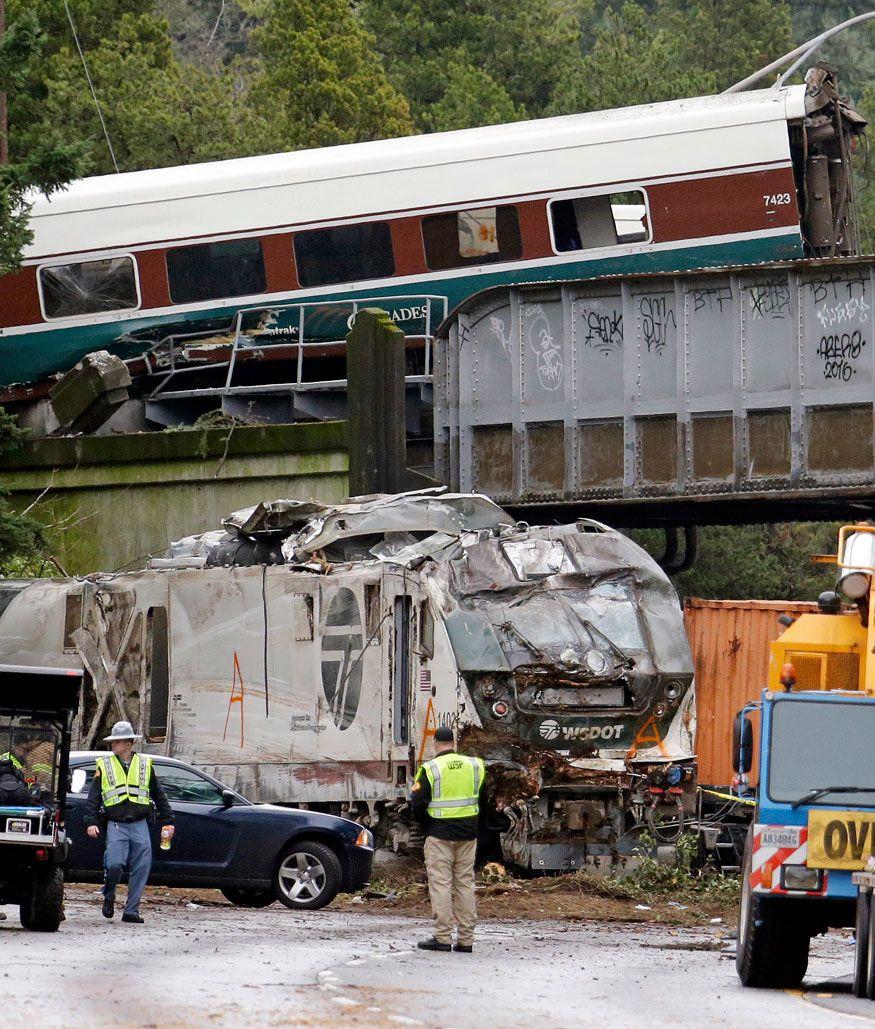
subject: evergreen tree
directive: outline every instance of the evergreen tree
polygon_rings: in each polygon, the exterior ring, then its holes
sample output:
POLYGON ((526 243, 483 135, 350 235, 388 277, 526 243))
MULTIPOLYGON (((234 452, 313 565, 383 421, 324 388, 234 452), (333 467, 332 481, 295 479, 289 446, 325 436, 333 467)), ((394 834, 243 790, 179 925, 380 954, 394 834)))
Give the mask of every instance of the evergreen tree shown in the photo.
POLYGON ((565 78, 557 89, 550 109, 554 114, 605 109, 713 93, 723 89, 791 48, 790 14, 786 0, 654 0, 649 5, 628 1, 619 8, 607 7, 588 51, 578 60, 575 72, 565 78))
MULTIPOLYGON (((19 268, 23 250, 33 237, 28 225, 32 191, 39 190, 48 194, 60 188, 79 171, 83 148, 75 144, 58 145, 53 133, 47 132, 25 155, 16 154, 13 132, 14 124, 10 118, 8 126, 0 124, 0 133, 3 137, 0 147, 0 275, 19 268)), ((0 41, 0 92, 10 109, 25 88, 30 77, 41 62, 46 40, 34 10, 16 11, 10 9, 11 18, 0 41)))
POLYGON ((363 21, 374 34, 391 77, 409 101, 417 127, 429 132, 436 125, 453 128, 486 124, 496 116, 513 112, 516 117, 540 117, 546 110, 557 87, 580 52, 580 22, 591 11, 591 0, 529 0, 525 3, 507 5, 496 0, 471 0, 463 4, 450 0, 416 0, 402 5, 395 0, 363 0, 359 9, 363 21))
MULTIPOLYGON (((240 113, 233 75, 180 64, 174 56, 167 21, 156 13, 153 0, 77 0, 70 4, 78 37, 121 171, 233 156, 245 149, 238 130, 240 113)), ((47 135, 66 142, 89 142, 89 173, 109 173, 115 170, 64 6, 51 0, 33 0, 43 10, 50 40, 42 61, 30 69, 28 80, 10 108, 12 144, 21 155, 29 155, 47 135)), ((21 6, 32 0, 11 0, 21 6)))
POLYGON ((246 101, 254 123, 246 125, 250 146, 267 152, 321 146, 409 134, 413 129, 407 101, 389 81, 379 56, 373 48, 374 41, 358 21, 345 0, 269 0, 256 8, 264 18, 250 36, 256 61, 246 101))
MULTIPOLYGON (((17 514, 10 508, 4 491, 0 489, 0 576, 39 557, 47 544, 43 527, 36 521, 26 515, 17 514)), ((15 419, 0 408, 0 460, 18 450, 27 434, 17 426, 15 419)))
MULTIPOLYGON (((811 555, 835 553, 839 523, 819 523, 801 522, 758 525, 726 526, 706 526, 699 529, 699 548, 696 562, 691 569, 674 577, 673 581, 681 596, 711 599, 735 599, 814 600, 821 591, 833 588, 836 575, 834 566, 812 564, 811 555)), ((629 535, 657 557, 664 545, 663 534, 655 530, 633 530, 629 535)))
MULTIPOLYGON (((240 132, 241 113, 230 73, 216 73, 182 64, 174 57, 167 22, 151 13, 124 13, 113 26, 111 34, 88 49, 86 59, 120 171, 190 163, 236 156, 247 149, 240 132)), ((45 92, 38 131, 46 124, 62 124, 73 138, 91 139, 92 173, 109 173, 115 170, 76 48, 64 46, 50 60, 42 73, 45 92)))

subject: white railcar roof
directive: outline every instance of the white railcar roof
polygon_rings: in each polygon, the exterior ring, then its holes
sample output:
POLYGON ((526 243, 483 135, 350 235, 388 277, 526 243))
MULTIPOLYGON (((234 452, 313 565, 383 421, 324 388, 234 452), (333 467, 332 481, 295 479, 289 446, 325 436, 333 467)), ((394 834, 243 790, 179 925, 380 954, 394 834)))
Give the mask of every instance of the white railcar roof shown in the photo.
POLYGON ((593 160, 592 168, 601 167, 605 180, 624 178, 625 167, 613 166, 621 153, 632 168, 631 176, 664 175, 786 158, 786 145, 779 155, 764 135, 751 134, 749 153, 738 154, 738 139, 715 151, 708 134, 725 127, 751 127, 804 116, 804 85, 782 88, 696 98, 509 124, 80 179, 51 197, 35 196, 31 219, 35 240, 26 253, 29 257, 226 232, 233 233, 298 221, 318 221, 458 201, 449 192, 470 181, 471 199, 537 190, 540 170, 541 189, 563 188, 563 182, 550 180, 561 152, 604 145, 612 160, 593 160), (492 194, 481 191, 505 159, 516 158, 522 171, 518 182, 495 182, 492 194), (641 168, 635 168, 635 151, 647 143, 658 143, 659 159, 646 158, 651 147, 643 146, 641 168), (699 145, 666 146, 663 137, 684 134, 699 145), (247 194, 245 204, 234 205, 229 194, 247 194), (454 165, 460 174, 441 174, 454 165), (298 199, 289 209, 290 189, 298 199))

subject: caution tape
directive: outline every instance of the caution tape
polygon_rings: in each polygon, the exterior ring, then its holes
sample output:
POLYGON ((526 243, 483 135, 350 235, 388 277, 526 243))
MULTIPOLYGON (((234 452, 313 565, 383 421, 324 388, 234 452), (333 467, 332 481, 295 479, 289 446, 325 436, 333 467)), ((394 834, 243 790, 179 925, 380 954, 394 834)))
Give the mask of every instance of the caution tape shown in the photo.
POLYGON ((704 793, 715 796, 722 799, 745 805, 755 806, 757 802, 753 799, 740 797, 735 795, 724 793, 716 790, 700 787, 699 790, 704 793))

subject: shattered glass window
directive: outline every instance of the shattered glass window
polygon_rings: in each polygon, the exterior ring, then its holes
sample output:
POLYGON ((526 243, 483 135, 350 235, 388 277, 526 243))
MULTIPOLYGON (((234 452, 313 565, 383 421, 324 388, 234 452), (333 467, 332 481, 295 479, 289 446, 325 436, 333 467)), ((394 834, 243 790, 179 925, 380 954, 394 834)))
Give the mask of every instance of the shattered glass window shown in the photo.
POLYGON ((484 598, 476 603, 477 608, 486 614, 495 628, 511 666, 548 660, 555 661, 569 648, 579 652, 578 658, 589 648, 605 649, 605 638, 623 654, 646 649, 634 602, 628 587, 622 583, 600 583, 591 590, 555 590, 548 593, 530 593, 520 600, 498 604, 484 598))
POLYGON ((427 265, 430 270, 437 270, 516 259, 522 257, 522 245, 517 210, 511 204, 493 208, 483 208, 431 215, 423 218, 422 229, 427 265))
POLYGON ((582 598, 575 597, 571 602, 580 616, 592 624, 622 651, 646 649, 636 609, 627 587, 620 583, 601 583, 582 598))
POLYGON ((266 278, 261 242, 257 239, 239 239, 192 246, 173 248, 167 251, 166 261, 171 300, 180 304, 212 299, 259 294, 266 291, 266 278))
POLYGON ((568 556, 562 541, 532 538, 518 541, 504 541, 500 544, 506 556, 512 565, 515 573, 521 581, 534 578, 540 578, 566 572, 575 572, 575 566, 568 556))
POLYGON ((38 270, 38 280, 46 317, 51 319, 78 316, 103 312, 136 309, 139 305, 135 266, 132 258, 128 256, 43 267, 38 270))

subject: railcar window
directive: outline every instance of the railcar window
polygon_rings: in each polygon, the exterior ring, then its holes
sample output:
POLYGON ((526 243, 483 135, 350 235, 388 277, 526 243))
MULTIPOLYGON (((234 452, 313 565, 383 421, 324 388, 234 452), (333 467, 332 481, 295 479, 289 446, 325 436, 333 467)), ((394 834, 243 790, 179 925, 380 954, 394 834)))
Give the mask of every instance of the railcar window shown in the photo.
POLYGON ((307 287, 390 277, 396 272, 389 225, 385 221, 302 231, 295 234, 294 247, 299 281, 302 286, 307 287))
POLYGON ((38 279, 45 315, 49 319, 70 317, 112 311, 135 309, 139 306, 135 266, 132 257, 125 256, 113 258, 41 267, 38 272, 38 279))
POLYGON ((169 249, 166 256, 168 280, 172 302, 181 304, 228 297, 251 295, 266 292, 266 279, 261 242, 256 239, 240 239, 169 249))
POLYGON ((422 219, 422 230, 427 266, 431 271, 519 259, 523 253, 517 210, 514 206, 504 205, 431 215, 422 219))
POLYGON ((557 200, 550 203, 549 210, 555 248, 559 253, 645 241, 650 235, 644 194, 641 189, 626 192, 557 200))

